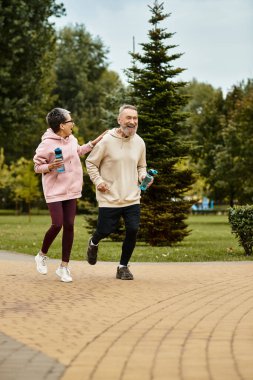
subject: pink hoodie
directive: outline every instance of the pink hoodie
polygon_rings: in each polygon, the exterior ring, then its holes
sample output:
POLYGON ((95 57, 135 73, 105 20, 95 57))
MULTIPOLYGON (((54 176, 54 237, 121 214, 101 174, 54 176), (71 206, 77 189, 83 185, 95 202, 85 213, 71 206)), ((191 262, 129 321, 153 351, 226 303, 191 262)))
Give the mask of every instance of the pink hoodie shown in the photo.
POLYGON ((42 141, 37 148, 33 160, 35 164, 34 169, 36 173, 42 173, 42 182, 44 194, 47 203, 62 201, 70 199, 80 198, 83 184, 83 171, 79 156, 81 156, 91 151, 91 148, 89 144, 79 145, 77 139, 72 135, 66 138, 63 138, 54 133, 50 127, 42 137, 42 141), (54 149, 58 147, 62 149, 65 172, 59 174, 56 170, 52 171, 49 171, 48 166, 55 158, 54 149))

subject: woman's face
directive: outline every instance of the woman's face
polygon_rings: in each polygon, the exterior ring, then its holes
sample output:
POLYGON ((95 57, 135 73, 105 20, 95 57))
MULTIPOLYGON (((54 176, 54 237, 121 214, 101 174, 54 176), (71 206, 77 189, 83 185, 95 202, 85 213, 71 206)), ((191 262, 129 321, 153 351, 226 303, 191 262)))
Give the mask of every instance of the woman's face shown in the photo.
POLYGON ((67 137, 71 135, 75 124, 74 125, 74 121, 71 118, 70 113, 67 117, 65 122, 61 124, 62 137, 67 137))

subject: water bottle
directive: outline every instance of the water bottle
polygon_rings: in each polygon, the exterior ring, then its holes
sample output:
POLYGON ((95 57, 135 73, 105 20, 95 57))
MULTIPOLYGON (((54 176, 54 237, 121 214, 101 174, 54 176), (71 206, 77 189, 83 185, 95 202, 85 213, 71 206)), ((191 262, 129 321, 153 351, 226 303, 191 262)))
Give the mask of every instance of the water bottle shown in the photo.
POLYGON ((141 190, 146 191, 147 189, 148 184, 152 181, 153 177, 158 174, 158 171, 153 169, 149 169, 146 176, 143 180, 141 184, 140 183, 140 188, 141 190))
MULTIPOLYGON (((63 157, 61 148, 57 148, 54 150, 55 154, 55 158, 58 159, 62 159, 63 161, 63 157)), ((65 170, 64 163, 63 165, 59 167, 55 170, 57 170, 57 172, 61 173, 65 172, 65 170)))

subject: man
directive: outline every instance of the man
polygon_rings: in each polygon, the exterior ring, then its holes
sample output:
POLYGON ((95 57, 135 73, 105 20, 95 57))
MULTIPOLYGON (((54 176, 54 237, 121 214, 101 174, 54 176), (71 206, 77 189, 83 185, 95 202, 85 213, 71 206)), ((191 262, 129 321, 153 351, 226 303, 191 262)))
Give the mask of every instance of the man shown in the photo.
POLYGON ((138 126, 138 116, 136 107, 131 105, 124 105, 119 109, 118 121, 119 127, 111 130, 107 134, 94 148, 90 155, 86 158, 86 165, 89 176, 96 187, 96 195, 99 206, 99 212, 97 225, 97 229, 89 241, 87 252, 87 259, 90 265, 95 265, 97 260, 98 245, 100 240, 106 237, 116 229, 120 218, 122 216, 125 224, 126 232, 122 247, 122 252, 119 265, 117 269, 116 278, 124 280, 133 280, 133 275, 129 269, 128 264, 135 247, 140 218, 140 193, 139 184, 146 175, 146 153, 145 144, 142 138, 136 134, 138 126))

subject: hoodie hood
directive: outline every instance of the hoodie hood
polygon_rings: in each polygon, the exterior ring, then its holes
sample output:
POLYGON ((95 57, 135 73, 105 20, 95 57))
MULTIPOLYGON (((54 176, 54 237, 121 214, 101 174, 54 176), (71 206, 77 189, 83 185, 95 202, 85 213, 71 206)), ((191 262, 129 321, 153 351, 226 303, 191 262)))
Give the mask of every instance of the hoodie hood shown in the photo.
POLYGON ((65 138, 62 137, 53 132, 54 131, 50 128, 49 127, 43 135, 42 134, 41 140, 44 141, 48 139, 52 140, 56 140, 64 142, 68 142, 70 136, 65 138))
POLYGON ((137 133, 135 133, 135 134, 131 136, 123 137, 117 133, 117 129, 119 128, 113 128, 113 129, 109 131, 109 134, 114 137, 124 141, 125 142, 126 142, 132 139, 137 133))

